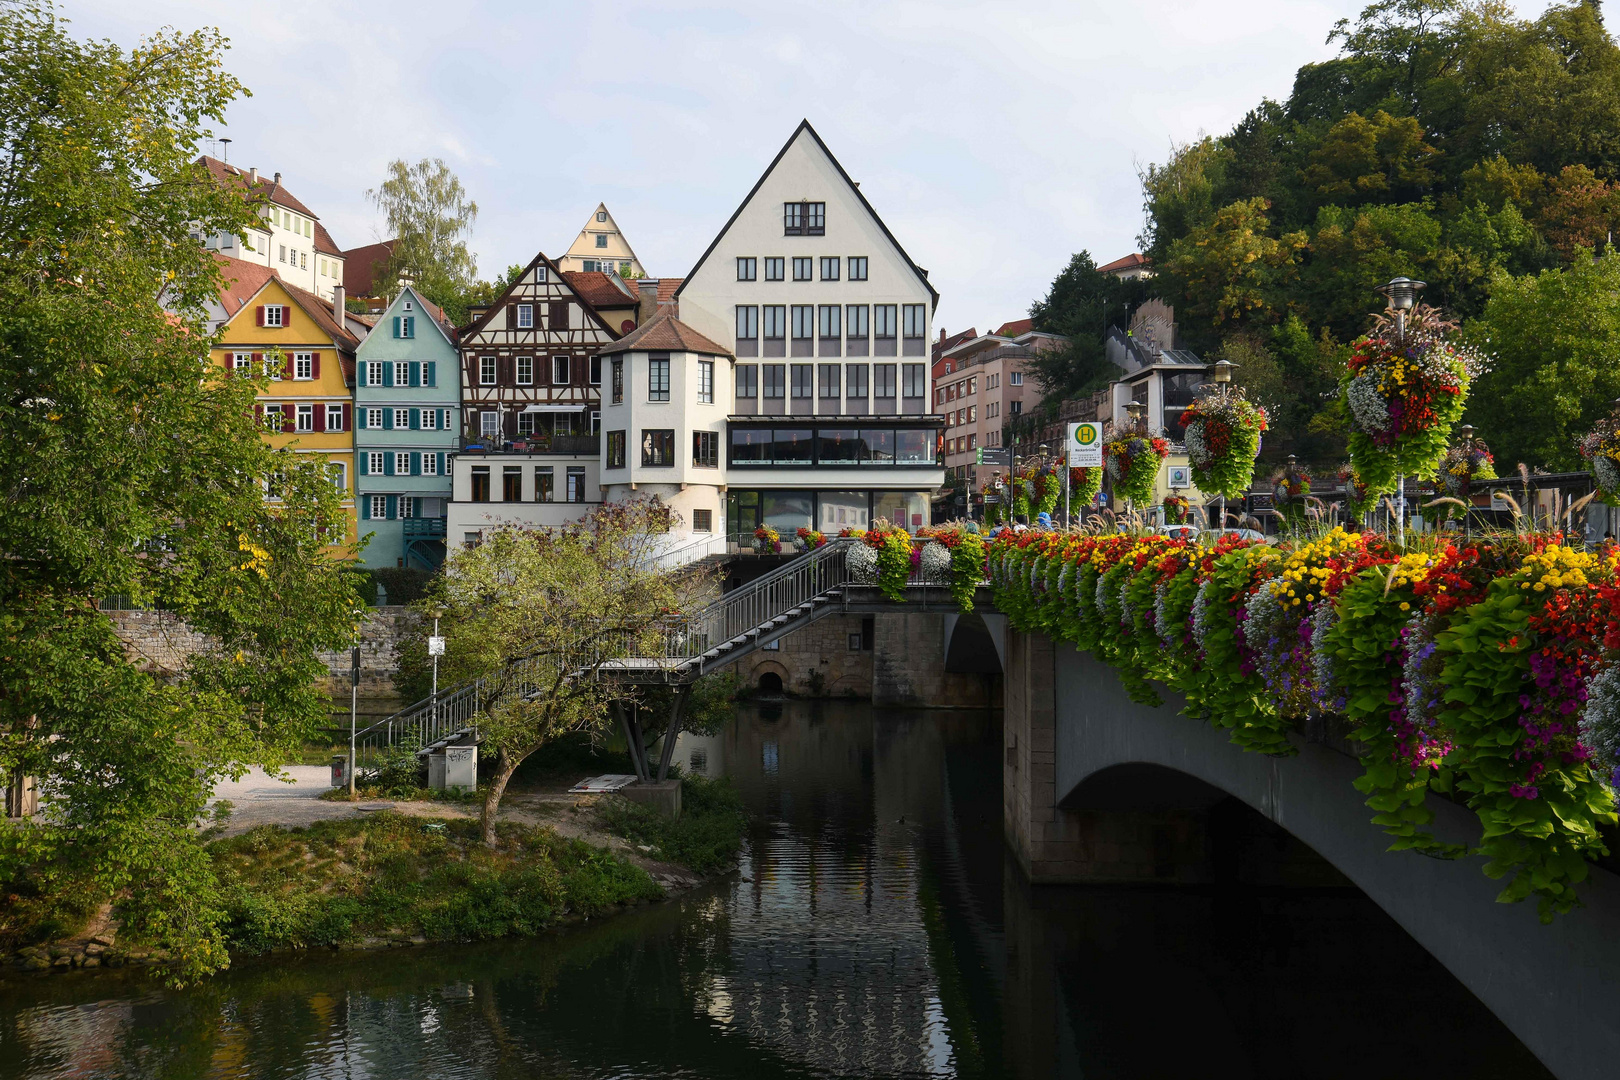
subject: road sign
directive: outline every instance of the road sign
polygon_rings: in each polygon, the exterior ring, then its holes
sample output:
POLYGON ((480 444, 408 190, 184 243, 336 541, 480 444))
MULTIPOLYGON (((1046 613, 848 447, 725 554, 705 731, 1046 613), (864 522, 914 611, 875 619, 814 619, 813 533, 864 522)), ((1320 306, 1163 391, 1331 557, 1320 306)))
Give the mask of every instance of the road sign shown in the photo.
POLYGON ((1072 467, 1101 467, 1103 463, 1102 456, 1102 423, 1094 422, 1073 422, 1068 424, 1065 445, 1068 463, 1072 467))
POLYGON ((1009 448, 991 448, 977 447, 976 465, 985 466, 1010 466, 1011 458, 1011 452, 1009 448))
POLYGON ((428 639, 428 656, 442 656, 445 652, 445 638, 441 636, 430 636, 428 639))

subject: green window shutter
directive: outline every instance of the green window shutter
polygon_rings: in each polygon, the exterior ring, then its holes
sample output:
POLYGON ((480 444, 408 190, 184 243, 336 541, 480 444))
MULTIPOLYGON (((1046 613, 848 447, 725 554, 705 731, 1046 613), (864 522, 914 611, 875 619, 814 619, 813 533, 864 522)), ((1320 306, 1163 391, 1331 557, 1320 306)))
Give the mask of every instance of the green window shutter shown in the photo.
POLYGON ((411 476, 417 476, 421 475, 421 460, 422 456, 420 452, 412 452, 410 458, 411 476))
POLYGON ((394 455, 392 452, 384 453, 384 464, 385 466, 384 475, 391 476, 395 474, 394 465, 394 455))
POLYGON ((398 512, 398 496, 390 495, 386 497, 386 517, 390 520, 396 519, 398 512))
POLYGON ((382 410, 383 422, 382 426, 384 430, 393 430, 393 410, 386 408, 382 410))
POLYGON ((410 377, 410 386, 417 387, 422 385, 421 374, 421 364, 418 362, 411 362, 409 371, 410 377))
POLYGON ((395 316, 392 321, 393 337, 397 339, 401 337, 401 317, 395 316))
POLYGON ((436 387, 436 362, 432 361, 428 361, 423 363, 423 385, 430 387, 436 387))
POLYGON ((385 362, 383 365, 383 373, 384 377, 383 382, 383 387, 391 387, 394 385, 393 378, 393 366, 392 362, 385 362))
POLYGON ((441 478, 446 476, 446 454, 441 452, 437 454, 438 460, 438 474, 441 478))
POLYGON ((420 414, 421 410, 414 408, 410 410, 410 426, 411 430, 420 430, 420 414))
POLYGON ((365 497, 359 498, 359 517, 363 520, 369 520, 371 516, 370 511, 370 499, 365 497))
POLYGON ((359 386, 366 386, 366 363, 357 359, 355 364, 356 370, 356 384, 359 386))
POLYGON ((404 330, 404 337, 409 338, 414 338, 414 316, 409 316, 404 318, 403 322, 404 330))
POLYGON ((365 408, 355 408, 355 425, 356 429, 362 429, 366 428, 367 411, 365 408))
POLYGON ((369 475, 368 467, 369 463, 369 454, 362 452, 357 455, 358 459, 358 475, 369 475))

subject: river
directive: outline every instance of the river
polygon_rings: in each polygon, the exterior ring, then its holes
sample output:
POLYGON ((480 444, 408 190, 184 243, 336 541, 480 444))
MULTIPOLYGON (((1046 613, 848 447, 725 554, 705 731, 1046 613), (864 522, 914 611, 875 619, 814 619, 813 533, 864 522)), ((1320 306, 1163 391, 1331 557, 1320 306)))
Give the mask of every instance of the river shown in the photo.
POLYGON ((1001 742, 995 716, 957 711, 894 712, 855 702, 747 705, 721 735, 681 740, 677 762, 736 782, 755 817, 739 873, 701 891, 544 938, 368 953, 324 953, 248 960, 200 986, 171 992, 130 971, 0 979, 0 1078, 449 1078, 836 1077, 1419 1077, 1522 1078, 1548 1075, 1484 1007, 1359 892, 1347 886, 1180 889, 1026 886, 1001 843, 1001 742))

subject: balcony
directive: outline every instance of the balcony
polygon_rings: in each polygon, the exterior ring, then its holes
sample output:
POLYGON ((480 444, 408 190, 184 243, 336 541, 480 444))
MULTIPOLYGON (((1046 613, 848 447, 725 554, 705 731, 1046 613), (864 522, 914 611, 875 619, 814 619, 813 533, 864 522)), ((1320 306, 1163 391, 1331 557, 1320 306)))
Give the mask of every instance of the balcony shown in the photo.
POLYGON ((408 538, 443 538, 446 534, 446 519, 442 518, 402 518, 404 536, 408 538))
POLYGON ((597 456, 600 452, 600 434, 582 434, 578 435, 528 436, 515 439, 462 439, 462 453, 505 454, 544 454, 597 456))

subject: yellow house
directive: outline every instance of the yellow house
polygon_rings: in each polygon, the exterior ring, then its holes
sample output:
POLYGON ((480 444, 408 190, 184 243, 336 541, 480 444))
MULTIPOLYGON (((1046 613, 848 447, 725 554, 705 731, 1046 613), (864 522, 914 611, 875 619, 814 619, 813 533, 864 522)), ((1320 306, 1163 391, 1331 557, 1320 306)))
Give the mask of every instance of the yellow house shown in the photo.
POLYGON ((334 484, 343 494, 347 534, 333 541, 334 549, 354 542, 357 537, 353 427, 354 350, 369 329, 364 322, 342 310, 342 290, 332 302, 282 281, 274 270, 227 258, 223 270, 226 286, 219 298, 228 315, 213 359, 228 369, 266 373, 272 381, 257 397, 257 408, 270 443, 324 459, 334 484))

